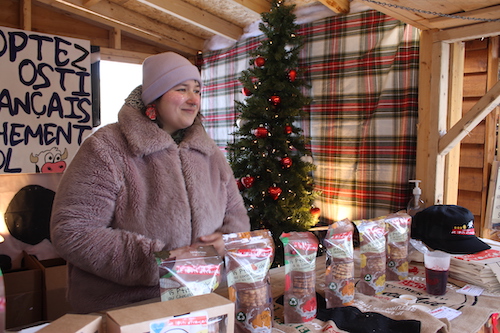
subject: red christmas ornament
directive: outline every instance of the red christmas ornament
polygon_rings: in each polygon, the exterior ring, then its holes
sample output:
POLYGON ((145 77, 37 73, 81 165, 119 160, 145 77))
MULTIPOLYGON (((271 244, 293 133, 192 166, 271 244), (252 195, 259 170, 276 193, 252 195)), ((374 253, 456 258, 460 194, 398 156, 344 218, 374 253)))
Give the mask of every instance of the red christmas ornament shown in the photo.
POLYGON ((244 188, 244 186, 241 180, 242 179, 236 179, 236 182, 239 190, 242 191, 244 188))
POLYGON ((288 74, 289 78, 290 81, 293 82, 295 81, 297 72, 296 71, 292 69, 293 70, 290 70, 288 74))
POLYGON ((245 188, 249 188, 252 187, 255 180, 255 178, 251 176, 246 176, 241 178, 241 183, 245 188))
POLYGON ((268 193, 271 197, 273 200, 277 200, 281 193, 282 193, 282 189, 274 185, 270 187, 269 186, 268 193))
POLYGON ((290 134, 294 131, 293 130, 292 126, 288 125, 286 125, 285 128, 285 132, 286 134, 290 134))
POLYGON ((289 157, 285 157, 280 160, 282 161, 280 161, 283 168, 290 168, 292 165, 292 159, 289 157))
POLYGON ((257 57, 254 61, 255 66, 260 67, 264 66, 266 61, 264 57, 258 56, 260 57, 257 57))
POLYGON ((319 218, 320 216, 321 211, 320 208, 316 207, 314 207, 310 209, 310 211, 311 215, 315 218, 319 218))
POLYGON ((280 96, 274 95, 270 97, 269 101, 275 106, 279 105, 281 103, 281 99, 280 96))
POLYGON ((268 130, 264 127, 261 126, 256 129, 255 128, 254 135, 258 138, 265 138, 268 134, 268 130))
POLYGON ((244 87, 242 89, 242 93, 246 96, 251 96, 252 94, 252 93, 248 88, 244 87))

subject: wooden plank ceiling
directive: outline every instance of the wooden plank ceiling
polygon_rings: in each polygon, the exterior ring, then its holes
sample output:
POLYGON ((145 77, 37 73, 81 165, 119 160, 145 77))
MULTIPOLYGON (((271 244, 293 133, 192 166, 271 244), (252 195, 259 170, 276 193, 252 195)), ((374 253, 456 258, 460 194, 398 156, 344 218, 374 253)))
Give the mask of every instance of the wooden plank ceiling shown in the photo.
MULTIPOLYGON (((157 46, 191 56, 204 49, 206 42, 217 35, 229 41, 235 41, 243 35, 246 27, 260 19, 260 14, 270 8, 269 0, 19 0, 21 7, 21 21, 24 29, 31 30, 30 10, 32 6, 43 6, 94 25, 107 28, 115 38, 110 38, 110 49, 117 50, 121 49, 121 36, 126 35, 157 46)), ((373 8, 413 25, 423 30, 432 29, 445 29, 482 23, 486 20, 500 20, 500 0, 353 0, 286 0, 286 3, 297 4, 297 11, 315 7, 324 11, 324 16, 340 15, 355 8, 373 8)))

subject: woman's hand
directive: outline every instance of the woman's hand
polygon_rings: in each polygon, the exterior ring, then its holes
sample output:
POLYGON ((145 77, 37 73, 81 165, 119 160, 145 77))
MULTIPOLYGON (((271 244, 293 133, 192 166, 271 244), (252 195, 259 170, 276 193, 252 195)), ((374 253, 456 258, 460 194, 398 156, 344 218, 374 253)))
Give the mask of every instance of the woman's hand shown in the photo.
POLYGON ((224 258, 225 252, 224 242, 222 237, 222 233, 220 232, 215 232, 215 233, 208 235, 199 237, 199 238, 195 244, 196 245, 213 245, 216 250, 218 254, 224 258))

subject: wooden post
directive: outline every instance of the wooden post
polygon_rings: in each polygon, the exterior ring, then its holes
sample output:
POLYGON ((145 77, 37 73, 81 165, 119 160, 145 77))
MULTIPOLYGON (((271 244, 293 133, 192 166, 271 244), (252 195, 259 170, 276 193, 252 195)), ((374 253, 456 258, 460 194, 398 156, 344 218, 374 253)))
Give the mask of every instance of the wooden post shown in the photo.
POLYGON ((424 31, 421 37, 420 63, 419 100, 419 120, 417 130, 417 165, 416 178, 422 180, 422 197, 427 205, 438 204, 443 204, 444 196, 445 155, 439 153, 438 145, 442 134, 446 133, 448 104, 449 64, 450 47, 447 43, 432 40, 432 32, 424 31))
POLYGON ((21 0, 20 5, 21 3, 20 11, 19 16, 20 14, 20 21, 21 29, 31 31, 32 29, 32 1, 30 0, 21 0))
MULTIPOLYGON (((447 129, 452 127, 462 118, 464 64, 465 56, 465 44, 462 42, 456 42, 451 45, 451 51, 449 71, 449 76, 450 80, 449 109, 447 123, 447 129)), ((460 153, 460 144, 457 144, 445 157, 444 195, 443 204, 457 204, 458 196, 458 183, 459 175, 460 153)))

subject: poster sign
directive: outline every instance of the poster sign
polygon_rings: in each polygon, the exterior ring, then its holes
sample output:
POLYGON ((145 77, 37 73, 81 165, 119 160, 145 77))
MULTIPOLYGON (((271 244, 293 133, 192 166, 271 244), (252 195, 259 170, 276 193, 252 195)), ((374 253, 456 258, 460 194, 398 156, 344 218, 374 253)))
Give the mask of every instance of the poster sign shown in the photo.
POLYGON ((0 174, 33 173, 56 173, 63 172, 75 154, 84 138, 92 132, 91 62, 89 41, 8 28, 0 26, 0 174))

